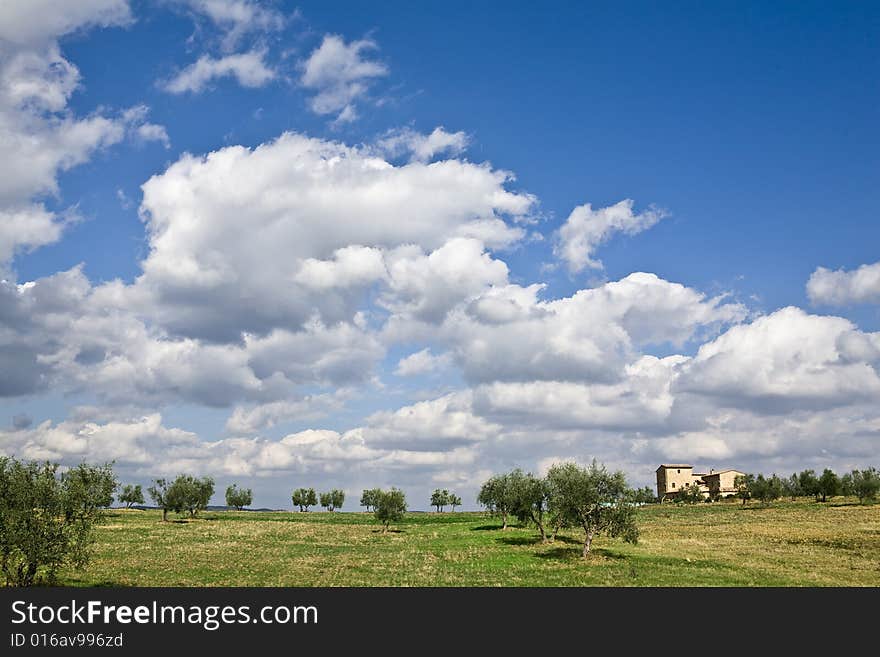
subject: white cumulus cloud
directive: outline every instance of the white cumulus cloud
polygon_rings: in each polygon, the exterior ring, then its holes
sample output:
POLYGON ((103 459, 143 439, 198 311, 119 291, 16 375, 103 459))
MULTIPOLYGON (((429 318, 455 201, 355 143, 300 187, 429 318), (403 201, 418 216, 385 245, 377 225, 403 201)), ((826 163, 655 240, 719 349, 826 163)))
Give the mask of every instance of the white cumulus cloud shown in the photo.
POLYGON ((817 304, 836 306, 865 303, 880 303, 880 262, 862 265, 854 270, 832 270, 822 267, 817 268, 812 274, 807 284, 807 294, 813 304, 817 304))
POLYGON ((186 67, 164 85, 164 89, 172 94, 198 93, 206 89, 209 84, 217 79, 228 77, 235 78, 239 84, 245 87, 254 88, 263 86, 276 77, 276 73, 265 63, 265 51, 252 51, 247 53, 233 54, 217 58, 204 54, 194 63, 186 67))
POLYGON ((663 213, 654 209, 649 209, 639 213, 633 212, 633 200, 626 199, 610 206, 594 210, 589 202, 574 209, 558 232, 558 240, 554 251, 556 255, 566 263, 570 272, 575 273, 581 271, 585 268, 599 269, 603 267, 602 262, 593 258, 596 248, 606 242, 616 233, 634 235, 651 227, 663 218, 663 213))
POLYGON ((370 84, 375 78, 387 76, 389 71, 384 64, 367 58, 365 54, 378 49, 378 45, 370 39, 355 40, 348 43, 340 36, 327 34, 324 38, 320 46, 314 50, 306 60, 300 63, 301 75, 300 81, 302 86, 315 92, 309 103, 311 110, 317 114, 324 115, 338 113, 337 122, 352 122, 357 116, 355 108, 356 101, 367 94, 370 84))

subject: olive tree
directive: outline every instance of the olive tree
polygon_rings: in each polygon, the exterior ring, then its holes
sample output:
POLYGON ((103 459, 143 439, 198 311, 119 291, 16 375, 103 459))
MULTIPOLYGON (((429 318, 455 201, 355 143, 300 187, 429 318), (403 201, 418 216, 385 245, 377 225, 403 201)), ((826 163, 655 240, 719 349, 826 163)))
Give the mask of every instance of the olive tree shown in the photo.
POLYGON ((627 487, 625 477, 622 471, 609 472, 594 460, 588 469, 572 463, 558 464, 551 467, 547 475, 550 508, 572 525, 579 526, 584 530, 583 558, 588 558, 592 543, 596 536, 604 533, 612 537, 619 537, 628 542, 636 543, 638 539, 638 530, 635 520, 635 508, 630 501, 631 492, 627 487))
POLYGON ((141 485, 127 485, 123 486, 122 491, 118 497, 119 502, 126 505, 126 508, 130 509, 135 504, 144 504, 145 501, 141 485))
POLYGON ((657 498, 653 489, 646 485, 645 487, 634 490, 631 498, 634 503, 638 505, 650 504, 655 502, 657 498))
POLYGON ((250 489, 239 488, 236 484, 231 484, 226 490, 225 498, 227 506, 234 508, 240 512, 243 508, 252 504, 252 490, 250 489))
POLYGON ((437 512, 442 512, 444 507, 449 504, 449 497, 450 495, 448 490, 435 489, 431 496, 430 505, 436 508, 437 512))
POLYGON ((105 485, 87 485, 113 476, 110 465, 96 466, 82 464, 63 477, 58 474, 58 464, 19 461, 8 457, 0 457, 0 565, 7 584, 20 587, 31 586, 44 578, 50 584, 55 583, 58 570, 66 565, 81 569, 88 562, 94 527, 103 517, 103 508, 108 505, 105 485))
POLYGON ((363 489, 359 505, 365 507, 366 511, 369 512, 375 508, 378 497, 382 489, 374 488, 372 489, 363 489))
POLYGON ((95 466, 82 463, 61 474, 61 479, 73 503, 82 505, 87 512, 92 508, 107 508, 112 504, 114 491, 118 488, 118 482, 113 473, 111 463, 95 466))
POLYGON ((404 492, 394 487, 389 490, 384 492, 380 490, 375 501, 375 506, 374 513, 377 520, 382 523, 383 527, 382 534, 387 533, 390 522, 398 522, 402 520, 406 512, 406 501, 404 492))
POLYGON ((155 503, 163 512, 163 521, 167 520, 168 510, 183 514, 188 512, 191 518, 207 507, 214 492, 214 480, 210 477, 204 477, 198 479, 190 475, 179 475, 172 483, 163 478, 157 479, 147 491, 155 503))
POLYGON ((742 499, 742 504, 745 505, 751 497, 752 487, 755 478, 753 474, 745 474, 743 475, 737 475, 734 480, 734 486, 736 490, 736 495, 742 499))
POLYGON ((818 491, 821 496, 821 501, 826 502, 828 497, 833 497, 840 493, 840 480, 836 474, 831 470, 826 468, 818 480, 818 491))
POLYGON ((805 494, 801 486, 801 484, 797 474, 792 474, 789 478, 781 480, 783 497, 784 496, 790 497, 792 501, 799 497, 803 497, 805 494))
POLYGON ((801 472, 797 475, 799 487, 802 495, 807 496, 811 495, 815 497, 815 501, 819 501, 821 493, 820 492, 819 480, 816 475, 814 470, 808 469, 801 472))
POLYGON ((676 500, 683 503, 694 504, 701 502, 705 499, 698 483, 692 482, 691 484, 682 486, 676 498, 676 500))
POLYGON ((511 513, 522 523, 533 524, 539 531, 543 543, 548 541, 545 527, 549 501, 549 489, 548 482, 529 473, 524 474, 521 470, 517 469, 507 475, 510 493, 511 513))
POLYGON ((461 506, 462 502, 461 498, 457 495, 450 492, 449 503, 452 508, 453 513, 456 506, 461 506))
POLYGON ((338 489, 334 489, 325 493, 321 493, 319 497, 320 501, 320 506, 331 512, 341 507, 344 502, 345 494, 344 496, 344 491, 338 489))
POLYGON ((169 505, 168 492, 170 484, 164 477, 154 480, 153 485, 148 488, 148 493, 157 507, 162 510, 163 515, 162 518, 163 522, 167 521, 167 514, 169 510, 175 510, 169 505))
POLYGON ((508 523, 508 516, 512 510, 512 499, 510 483, 510 478, 508 474, 501 474, 493 476, 482 485, 477 498, 477 502, 485 507, 494 515, 501 516, 503 525, 501 529, 507 529, 508 523))
POLYGON ((875 500, 880 492, 880 474, 875 468, 871 467, 863 470, 853 470, 850 476, 852 490, 862 503, 875 500))
POLYGON ((187 511, 192 519, 199 511, 207 508, 214 491, 214 480, 210 477, 196 478, 190 475, 179 475, 169 487, 166 494, 168 508, 182 514, 187 511))
POLYGON ((759 474, 748 483, 749 493, 749 497, 758 500, 766 505, 782 496, 783 492, 783 487, 781 479, 775 474, 767 478, 763 474, 759 474))
POLYGON ((294 506, 298 506, 301 512, 307 512, 310 506, 314 506, 318 504, 318 499, 314 488, 298 488, 292 492, 292 502, 294 506))

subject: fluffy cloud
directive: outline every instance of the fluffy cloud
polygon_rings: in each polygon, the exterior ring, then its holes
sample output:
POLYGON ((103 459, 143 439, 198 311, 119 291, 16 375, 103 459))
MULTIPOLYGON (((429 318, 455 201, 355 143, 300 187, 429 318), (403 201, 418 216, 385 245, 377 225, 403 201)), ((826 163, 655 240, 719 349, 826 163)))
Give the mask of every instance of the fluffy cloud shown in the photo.
POLYGON ((434 400, 420 402, 391 412, 383 410, 368 417, 364 428, 360 430, 366 444, 375 447, 421 451, 441 451, 475 444, 489 439, 499 431, 501 427, 474 414, 471 409, 471 396, 467 393, 453 393, 434 400))
POLYGON ((749 323, 733 327, 716 339, 703 345, 676 384, 676 391, 713 396, 721 404, 768 413, 783 413, 798 409, 819 409, 845 405, 868 400, 880 401, 880 347, 880 334, 860 333, 851 322, 843 318, 811 315, 790 306, 749 323))
POLYGON ((665 281, 652 274, 635 273, 621 280, 592 289, 580 290, 570 297, 551 301, 539 301, 536 296, 541 286, 526 288, 511 285, 496 288, 449 315, 440 334, 449 344, 466 378, 471 382, 547 380, 614 383, 623 376, 624 367, 639 357, 639 347, 665 342, 680 345, 698 333, 744 319, 745 310, 740 304, 726 303, 719 297, 708 299, 702 294, 678 284, 665 281))
POLYGON ((129 308, 132 289, 116 282, 93 288, 79 268, 26 284, 0 282, 0 364, 6 373, 0 386, 0 396, 22 395, 51 387, 71 393, 85 392, 108 404, 153 407, 179 402, 219 407, 250 401, 263 404, 296 398, 296 390, 303 386, 343 386, 366 381, 385 352, 377 340, 355 325, 340 323, 328 326, 314 319, 300 331, 277 330, 263 337, 249 336, 234 344, 207 344, 194 338, 173 338, 136 316, 129 308))
POLYGON ((31 249, 57 241, 63 230, 65 219, 49 212, 35 198, 44 194, 58 194, 57 174, 88 160, 95 150, 116 143, 125 136, 126 124, 124 118, 108 118, 98 114, 78 119, 68 109, 68 100, 81 81, 78 69, 62 56, 57 39, 70 32, 96 26, 125 25, 131 20, 127 3, 121 0, 85 0, 61 11, 48 0, 12 0, 0 6, 0 150, 4 155, 0 164, 0 271, 4 270, 16 251, 31 249))
POLYGON ((820 267, 813 272, 807 284, 807 293, 810 300, 813 304, 820 304, 838 306, 861 303, 880 303, 880 262, 871 264, 865 264, 852 271, 848 271, 841 269, 835 271, 820 267))
POLYGON ((689 360, 683 356, 672 356, 661 359, 653 356, 643 356, 626 367, 624 375, 620 381, 613 383, 586 384, 562 381, 533 381, 517 383, 491 383, 475 388, 473 408, 480 416, 488 417, 507 426, 530 426, 546 430, 597 429, 607 431, 644 430, 654 432, 662 430, 671 414, 675 399, 670 389, 678 367, 689 360))
POLYGON ((639 213, 633 213, 633 201, 628 199, 611 206, 594 210, 589 203, 576 207, 559 230, 555 254, 567 264, 570 272, 575 273, 587 268, 601 269, 604 265, 593 257, 596 248, 617 233, 633 235, 650 228, 664 217, 662 212, 652 209, 639 213))
POLYGON ((483 242, 472 238, 454 238, 429 254, 423 254, 418 247, 402 247, 389 254, 387 258, 389 276, 388 291, 383 300, 384 305, 397 314, 428 322, 439 323, 456 305, 473 297, 491 286, 507 285, 508 269, 505 263, 492 257, 484 251, 483 242))
POLYGON ((234 48, 244 35, 254 32, 270 32, 280 30, 285 25, 285 19, 283 15, 262 3, 252 0, 179 0, 196 13, 206 17, 215 25, 225 32, 221 45, 227 50, 234 48))
POLYGON ((175 94, 202 92, 213 80, 226 77, 233 77, 244 87, 255 88, 263 86, 276 77, 275 73, 265 62, 265 51, 251 51, 251 52, 227 55, 220 58, 214 58, 208 55, 204 55, 181 71, 162 86, 168 92, 175 94))
POLYGON ((0 39, 21 46, 30 46, 53 41, 59 36, 90 27, 104 27, 127 24, 132 20, 127 0, 78 0, 60 10, 57 0, 6 0, 0 7, 0 39))
MULTIPOLYGON (((522 234, 504 221, 530 212, 535 198, 505 189, 509 173, 457 160, 394 166, 362 150, 290 133, 254 149, 230 147, 199 157, 187 155, 143 185, 142 218, 146 221, 151 249, 136 287, 150 298, 151 318, 174 333, 217 340, 239 340, 242 332, 264 333, 275 327, 298 327, 317 310, 328 322, 350 319, 356 305, 346 285, 361 285, 383 275, 379 255, 413 243, 434 251, 459 235, 491 245, 507 245, 522 234)), ((408 259, 425 260, 418 247, 388 255, 390 273, 408 259)), ((440 279, 453 274, 438 263, 440 279)), ((444 254, 433 261, 454 259, 455 253, 444 254)), ((478 243, 461 243, 472 252, 478 243)), ((403 282, 398 287, 402 294, 409 292, 403 282)), ((421 267, 427 277, 432 266, 421 267)), ((504 264, 487 265, 500 271, 504 264)))
POLYGON ((384 64, 364 58, 365 53, 377 49, 378 45, 374 41, 367 39, 353 41, 346 44, 342 37, 335 35, 325 35, 322 42, 300 66, 302 74, 300 81, 305 88, 316 91, 309 103, 311 110, 317 114, 324 115, 338 113, 336 120, 341 123, 353 121, 357 118, 355 102, 366 94, 373 79, 388 75, 388 69, 384 64))
POLYGON ((95 463, 115 461, 121 466, 154 466, 157 455, 164 453, 169 456, 179 451, 188 451, 199 446, 198 435, 183 430, 164 428, 160 414, 153 414, 137 419, 104 423, 68 421, 55 424, 47 420, 34 427, 0 432, 0 443, 4 444, 6 453, 27 459, 58 461, 70 465, 83 461, 95 463))
POLYGON ((449 133, 440 125, 429 134, 425 135, 409 128, 390 131, 377 143, 377 147, 383 152, 393 157, 402 154, 409 154, 413 160, 424 162, 432 160, 436 156, 444 153, 452 156, 456 156, 465 150, 469 142, 468 136, 463 132, 449 133))
POLYGON ((327 393, 307 396, 301 399, 285 399, 255 406, 251 408, 236 407, 226 424, 226 430, 235 435, 253 435, 266 428, 271 428, 280 423, 292 421, 314 420, 323 417, 332 411, 341 409, 346 396, 346 389, 342 388, 332 393, 327 393))
POLYGON ((446 368, 450 364, 451 360, 450 353, 436 355, 431 352, 430 348, 423 349, 399 360, 395 373, 397 376, 413 376, 431 372, 446 368))

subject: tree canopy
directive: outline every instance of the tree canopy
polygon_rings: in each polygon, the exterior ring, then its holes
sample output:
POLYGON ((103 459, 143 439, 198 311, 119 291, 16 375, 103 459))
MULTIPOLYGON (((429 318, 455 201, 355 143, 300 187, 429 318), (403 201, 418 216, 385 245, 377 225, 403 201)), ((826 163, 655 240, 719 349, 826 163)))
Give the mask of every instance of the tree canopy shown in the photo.
POLYGON ((550 468, 547 475, 550 509, 572 525, 582 527, 585 535, 582 555, 586 558, 589 554, 592 542, 597 536, 603 533, 613 537, 619 537, 628 542, 637 543, 639 533, 635 521, 635 508, 631 501, 631 494, 622 471, 608 472, 605 467, 594 460, 587 469, 572 463, 558 464, 550 468))
POLYGON ((227 506, 232 507, 239 511, 246 507, 251 505, 253 496, 251 489, 240 488, 235 484, 233 484, 227 487, 225 496, 227 506))
POLYGON ((390 522, 399 522, 404 518, 406 511, 406 500, 404 492, 394 487, 387 491, 380 490, 375 502, 375 506, 374 513, 377 520, 382 523, 383 527, 382 534, 387 533, 390 522))
POLYGON ((0 456, 0 565, 7 585, 32 586, 42 577, 50 584, 55 582, 58 570, 65 565, 81 568, 87 563, 95 525, 103 518, 103 509, 112 501, 111 481, 115 485, 111 464, 96 466, 82 464, 60 476, 58 464, 23 461, 0 456), (111 495, 108 502, 108 489, 111 495))
POLYGON ((125 504, 127 508, 131 508, 132 505, 137 504, 144 504, 145 501, 141 485, 124 485, 118 498, 119 502, 125 504))
POLYGON ((318 504, 318 498, 314 488, 299 488, 294 490, 291 497, 293 505, 299 507, 300 512, 307 512, 310 506, 314 506, 318 504))

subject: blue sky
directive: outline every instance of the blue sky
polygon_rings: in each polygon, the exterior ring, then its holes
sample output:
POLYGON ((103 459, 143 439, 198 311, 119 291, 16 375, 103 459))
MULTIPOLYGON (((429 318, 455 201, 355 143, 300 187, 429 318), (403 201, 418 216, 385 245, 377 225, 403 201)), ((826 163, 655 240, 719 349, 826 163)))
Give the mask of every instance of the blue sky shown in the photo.
MULTIPOLYGON (((106 457, 97 435, 131 435, 127 450, 112 454, 124 476, 142 482, 180 469, 252 484, 265 505, 281 506, 294 485, 406 485, 416 501, 437 485, 471 493, 487 473, 515 465, 538 471, 554 459, 599 457, 644 485, 662 458, 760 470, 864 466, 877 461, 880 322, 877 111, 880 10, 866 3, 677 3, 661 7, 650 3, 303 3, 203 0, 155 2, 88 0, 65 22, 47 16, 62 5, 45 0, 0 11, 6 74, 0 127, 52 153, 53 136, 100 116, 109 124, 60 156, 29 183, 0 193, 9 256, 0 266, 10 291, 2 349, 8 349, 0 407, 12 428, 0 435, 2 451, 69 462, 106 457), (353 148, 343 159, 380 158, 401 175, 397 183, 374 192, 389 200, 417 174, 427 176, 416 198, 383 207, 381 217, 347 203, 315 243, 298 242, 299 213, 322 212, 299 204, 315 190, 260 167, 316 167, 337 148, 353 148), (171 175, 185 158, 273 144, 270 158, 246 157, 217 198, 203 194, 198 175, 171 175), (518 196, 488 209, 436 176, 437 164, 463 162, 462 176, 502 170, 516 176, 480 189, 518 196), (255 349, 270 350, 273 331, 295 341, 322 375, 261 373, 255 349), (449 242, 474 231, 454 215, 498 218, 520 235, 449 242), (45 301, 44 280, 82 264, 78 294, 61 285, 64 312, 45 301), (489 298, 515 305, 523 316, 474 325, 468 313, 489 298), (247 233, 282 225, 291 247, 290 264, 247 233), (431 207, 462 206, 434 218, 447 232, 410 230, 422 199, 431 207), (336 279, 318 297, 300 290, 311 259, 336 279), (61 105, 15 95, 34 80, 62 95, 61 105), (276 140, 285 132, 312 137, 318 160, 276 140), (226 263, 223 288, 191 281, 216 267, 209 250, 226 263), (357 282, 334 265, 346 246, 357 246, 357 282), (36 206, 54 215, 33 229, 14 214, 36 206), (267 207, 232 212, 239 186, 267 207), (76 332, 110 319, 127 330, 84 336, 76 332), (200 58, 227 75, 185 77, 200 58), (418 145, 438 127, 443 147, 418 155, 418 145), (406 375, 401 360, 424 349, 430 355, 406 375), (307 330, 307 308, 312 310, 332 337, 307 330), (640 375, 652 358, 664 359, 660 379, 640 375), (288 294, 305 295, 290 312, 272 306, 288 294), (357 225, 390 222, 369 242, 357 225), (79 76, 59 75, 54 47, 79 76), (600 211, 627 199, 633 204, 610 219, 600 211), (240 56, 251 57, 235 76, 222 68, 240 56), (594 239, 578 256, 565 255, 578 239, 594 239), (233 431, 230 417, 252 411, 257 414, 233 431), (228 356, 231 370, 200 370, 228 356), (227 310, 231 319, 222 338, 214 328, 227 310), (532 284, 544 285, 528 302, 519 297, 532 284), (635 271, 653 274, 660 283, 629 278, 635 271), (583 224, 572 211, 591 204, 583 224), (525 337, 546 331, 542 345, 525 337), (153 178, 153 197, 140 187, 153 178), (422 253, 401 255, 404 244, 422 253)), ((7 165, 26 171, 38 155, 6 141, 7 165)), ((345 200, 351 178, 342 176, 328 187, 345 200)), ((202 161, 206 181, 221 172, 202 161)))

